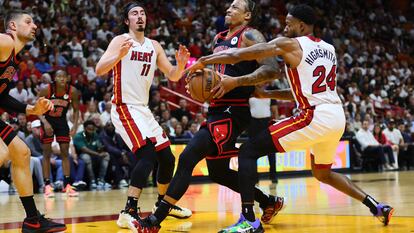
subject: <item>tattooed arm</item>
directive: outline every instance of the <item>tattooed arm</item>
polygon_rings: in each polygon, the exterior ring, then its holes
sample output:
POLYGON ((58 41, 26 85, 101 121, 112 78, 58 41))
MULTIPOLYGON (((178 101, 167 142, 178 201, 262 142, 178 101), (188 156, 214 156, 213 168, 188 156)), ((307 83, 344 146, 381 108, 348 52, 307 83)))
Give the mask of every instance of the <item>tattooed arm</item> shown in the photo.
MULTIPOLYGON (((221 83, 211 91, 215 93, 213 97, 216 98, 221 98, 224 94, 233 89, 239 86, 251 86, 272 80, 279 77, 279 69, 278 64, 275 58, 268 57, 270 58, 259 59, 255 59, 259 63, 260 67, 253 72, 252 73, 237 77, 233 77, 225 76, 221 83)), ((258 30, 252 29, 248 29, 243 33, 242 38, 242 47, 248 47, 253 46, 256 44, 266 42, 265 38, 258 30)), ((210 61, 214 61, 215 54, 211 55, 201 59, 201 62, 209 63, 210 61)), ((236 51, 239 49, 229 49, 228 51, 236 51)))

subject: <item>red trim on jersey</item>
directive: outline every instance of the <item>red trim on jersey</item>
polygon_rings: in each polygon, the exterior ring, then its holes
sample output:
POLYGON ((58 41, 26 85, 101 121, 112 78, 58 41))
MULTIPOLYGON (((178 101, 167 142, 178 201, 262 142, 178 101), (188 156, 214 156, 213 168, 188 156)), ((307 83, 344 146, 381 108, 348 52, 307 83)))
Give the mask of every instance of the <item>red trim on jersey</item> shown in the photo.
POLYGON ((121 104, 122 102, 121 82, 121 61, 120 61, 114 66, 113 70, 114 78, 114 88, 113 93, 114 91, 114 96, 113 103, 116 104, 121 104))
POLYGON ((300 81, 299 74, 296 68, 289 68, 288 71, 288 75, 290 79, 292 84, 292 88, 296 96, 299 106, 299 108, 304 109, 310 108, 311 106, 308 100, 303 94, 300 81))
POLYGON ((291 133, 301 129, 309 125, 313 119, 314 109, 310 108, 309 109, 305 109, 301 111, 299 115, 288 118, 288 119, 270 126, 269 129, 271 137, 278 152, 285 152, 285 150, 281 145, 279 141, 279 139, 291 133))
POLYGON ((311 155, 311 161, 313 162, 315 170, 316 169, 331 169, 332 165, 332 163, 328 164, 315 164, 314 161, 314 156, 311 152, 310 157, 311 155))
POLYGON ((60 143, 66 143, 70 142, 70 137, 66 136, 56 136, 56 141, 60 143))
POLYGON ((10 126, 6 126, 0 134, 0 137, 2 138, 3 142, 12 131, 13 133, 13 128, 10 126))
POLYGON ((308 35, 307 37, 311 40, 315 42, 319 42, 322 40, 319 38, 317 38, 312 35, 308 35))
POLYGON ((244 32, 248 29, 250 29, 250 27, 245 27, 239 39, 238 44, 238 48, 240 48, 241 43, 243 39, 244 32))
POLYGON ((223 34, 227 32, 228 34, 229 30, 224 31, 219 33, 218 36, 220 38, 226 40, 230 39, 230 38, 235 36, 235 35, 248 27, 244 26, 245 27, 242 27, 236 31, 234 32, 230 35, 223 36, 223 34))
POLYGON ((118 114, 122 124, 133 145, 132 152, 134 152, 135 153, 138 149, 146 144, 146 142, 143 138, 141 133, 139 129, 135 123, 129 111, 127 106, 124 104, 120 105, 116 105, 116 110, 118 114))
POLYGON ((155 147, 155 151, 157 152, 162 150, 166 148, 171 145, 171 143, 169 140, 167 141, 162 144, 155 147))

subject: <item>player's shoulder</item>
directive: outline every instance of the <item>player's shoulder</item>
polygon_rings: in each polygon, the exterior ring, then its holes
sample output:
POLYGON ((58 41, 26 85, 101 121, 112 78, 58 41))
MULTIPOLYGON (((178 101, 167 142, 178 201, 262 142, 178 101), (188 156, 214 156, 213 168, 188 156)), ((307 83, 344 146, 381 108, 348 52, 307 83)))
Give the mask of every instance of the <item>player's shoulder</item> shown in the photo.
POLYGON ((127 39, 131 38, 130 37, 129 35, 125 33, 126 34, 121 34, 116 36, 112 39, 111 43, 120 43, 126 40, 127 39))
POLYGON ((247 42, 247 44, 251 44, 262 43, 266 42, 266 40, 263 34, 258 30, 254 28, 248 27, 242 32, 243 41, 247 42))
POLYGON ((12 50, 14 46, 14 41, 13 37, 6 33, 0 33, 0 45, 1 51, 5 51, 12 50))

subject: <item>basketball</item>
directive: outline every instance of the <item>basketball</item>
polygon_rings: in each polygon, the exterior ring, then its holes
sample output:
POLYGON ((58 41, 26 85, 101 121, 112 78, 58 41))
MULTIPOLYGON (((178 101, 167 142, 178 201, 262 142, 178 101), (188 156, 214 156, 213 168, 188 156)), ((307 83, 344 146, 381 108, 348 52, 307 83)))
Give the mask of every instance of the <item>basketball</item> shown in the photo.
POLYGON ((192 74, 191 75, 188 82, 190 95, 193 99, 203 103, 203 102, 210 101, 212 98, 214 93, 211 93, 211 90, 219 83, 220 77, 215 71, 208 68, 205 68, 201 70, 198 70, 192 74))

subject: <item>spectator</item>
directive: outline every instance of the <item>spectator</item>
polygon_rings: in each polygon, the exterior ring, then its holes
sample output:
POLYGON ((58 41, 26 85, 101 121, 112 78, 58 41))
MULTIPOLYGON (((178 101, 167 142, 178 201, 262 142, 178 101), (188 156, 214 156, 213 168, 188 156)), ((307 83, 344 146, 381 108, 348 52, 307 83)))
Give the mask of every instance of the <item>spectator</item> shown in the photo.
POLYGON ((96 127, 93 121, 88 120, 83 123, 84 131, 76 134, 73 140, 76 149, 79 156, 85 163, 87 172, 89 179, 91 189, 96 189, 98 188, 103 189, 110 188, 110 185, 106 183, 104 179, 106 175, 107 170, 110 158, 109 152, 103 152, 103 147, 96 132, 96 127), (93 164, 97 164, 99 172, 97 180, 94 171, 93 164))
POLYGON ((105 111, 101 113, 100 117, 102 124, 102 125, 106 125, 111 119, 111 110, 112 104, 111 102, 107 102, 105 106, 105 111))
POLYGON ((414 168, 414 145, 412 136, 408 126, 404 124, 400 124, 399 127, 398 127, 403 137, 404 144, 400 145, 400 148, 398 156, 398 163, 401 170, 410 170, 414 168))
MULTIPOLYGON (((378 156, 379 164, 380 165, 379 169, 382 170, 391 170, 392 168, 386 163, 386 159, 383 148, 381 145, 375 138, 368 128, 369 126, 369 122, 365 120, 364 122, 363 120, 362 128, 357 132, 356 137, 356 138, 358 142, 361 146, 362 153, 367 156, 378 156)), ((394 158, 392 153, 388 154, 387 154, 390 161, 393 161, 394 158)))
POLYGON ((39 61, 35 63, 35 65, 36 69, 40 71, 42 74, 45 73, 51 72, 53 69, 51 65, 47 62, 47 58, 46 55, 41 55, 40 54, 39 61))
POLYGON ((16 87, 11 89, 9 92, 9 94, 20 102, 25 103, 27 103, 29 97, 28 93, 26 89, 24 89, 24 82, 22 81, 18 81, 16 87))
POLYGON ((129 173, 135 165, 136 161, 136 156, 127 148, 120 135, 115 132, 115 128, 110 120, 105 125, 104 130, 100 133, 99 137, 105 149, 110 155, 112 165, 110 169, 115 177, 113 177, 115 187, 116 186, 123 186, 127 185, 126 181, 129 177, 129 173))
POLYGON ((172 116, 176 118, 180 122, 183 116, 187 116, 188 119, 191 120, 191 115, 189 111, 187 109, 187 101, 184 99, 180 99, 179 102, 179 108, 173 111, 172 112, 172 116))

